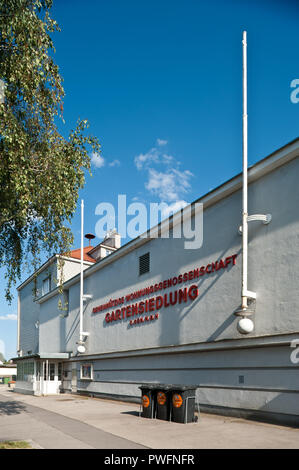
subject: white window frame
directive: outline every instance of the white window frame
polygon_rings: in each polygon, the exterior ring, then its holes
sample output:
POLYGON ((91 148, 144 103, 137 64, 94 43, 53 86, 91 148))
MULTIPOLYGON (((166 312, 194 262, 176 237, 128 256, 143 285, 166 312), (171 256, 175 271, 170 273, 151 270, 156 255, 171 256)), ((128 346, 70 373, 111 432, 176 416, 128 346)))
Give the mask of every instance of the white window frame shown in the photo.
POLYGON ((51 276, 49 276, 45 278, 42 283, 42 295, 45 295, 51 291, 51 276), (48 281, 48 289, 46 292, 45 289, 46 281, 48 281))
POLYGON ((91 363, 83 363, 85 364, 81 364, 80 369, 80 380, 92 381, 93 379, 93 364, 91 363), (83 367, 90 367, 90 377, 84 377, 83 374, 83 367))

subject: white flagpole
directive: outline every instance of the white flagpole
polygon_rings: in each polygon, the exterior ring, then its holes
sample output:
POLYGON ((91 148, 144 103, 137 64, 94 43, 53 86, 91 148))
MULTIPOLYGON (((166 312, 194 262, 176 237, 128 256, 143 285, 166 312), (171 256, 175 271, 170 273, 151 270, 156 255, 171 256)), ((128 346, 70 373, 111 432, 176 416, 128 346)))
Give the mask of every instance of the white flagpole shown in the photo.
POLYGON ((247 32, 243 30, 243 116, 243 166, 242 215, 242 238, 242 277, 241 300, 241 308, 236 310, 235 314, 242 317, 238 323, 238 328, 240 332, 245 334, 253 332, 254 324, 252 320, 248 317, 254 313, 255 307, 248 308, 248 299, 256 299, 257 295, 256 292, 250 291, 248 289, 248 222, 260 220, 265 224, 269 224, 272 218, 271 214, 253 214, 248 217, 248 126, 247 103, 247 32))
POLYGON ((83 237, 84 229, 84 201, 82 198, 81 203, 81 251, 80 282, 80 342, 83 342, 83 266, 84 246, 84 235, 83 237))
POLYGON ((247 298, 248 287, 247 284, 248 262, 248 179, 247 175, 248 163, 248 126, 247 103, 247 33, 245 30, 243 33, 243 106, 243 200, 242 223, 242 294, 241 292, 242 300, 242 308, 246 309, 248 307, 247 298))

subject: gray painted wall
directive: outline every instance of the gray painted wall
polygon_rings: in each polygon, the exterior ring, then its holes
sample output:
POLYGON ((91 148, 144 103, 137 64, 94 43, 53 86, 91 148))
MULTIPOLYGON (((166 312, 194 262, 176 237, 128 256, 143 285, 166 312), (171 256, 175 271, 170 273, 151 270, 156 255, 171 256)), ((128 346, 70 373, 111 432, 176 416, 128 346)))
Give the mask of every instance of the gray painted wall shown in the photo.
MULTIPOLYGON (((63 307, 67 306, 65 297, 59 295, 49 301, 46 321, 44 318, 43 311, 40 311, 40 307, 38 300, 43 296, 42 286, 43 282, 47 277, 51 276, 51 291, 56 288, 60 273, 56 259, 51 264, 40 272, 36 277, 36 281, 32 280, 19 289, 20 297, 20 348, 25 356, 30 351, 34 354, 40 352, 49 352, 45 348, 49 337, 50 351, 55 352, 65 352, 65 321, 61 316, 66 312, 58 309, 58 303, 60 299, 63 307), (35 324, 38 320, 41 326, 36 329, 35 324), (45 330, 45 323, 49 331, 45 330)), ((63 275, 65 282, 80 272, 80 262, 71 260, 65 260, 63 270, 63 275)), ((86 269, 87 265, 83 267, 86 269)))
MULTIPOLYGON (((199 289, 199 296, 195 301, 173 307, 163 308, 159 311, 159 319, 145 324, 130 327, 127 319, 107 324, 104 318, 109 309, 104 312, 92 313, 93 308, 108 301, 134 291, 236 253, 240 253, 241 238, 237 231, 240 221, 241 200, 239 191, 204 211, 204 239, 202 248, 198 250, 183 250, 184 239, 154 239, 113 263, 85 278, 83 292, 93 294, 93 299, 86 306, 84 316, 84 329, 91 332, 86 346, 88 354, 104 353, 219 340, 238 339, 243 337, 236 329, 237 320, 233 313, 240 303, 241 275, 241 255, 237 259, 236 265, 204 276, 196 281, 199 289), (151 258, 151 273, 138 276, 138 257, 148 251, 151 258)), ((260 222, 251 222, 249 230, 249 289, 257 292, 257 299, 254 332, 249 336, 273 335, 299 331, 299 315, 297 309, 299 297, 297 286, 299 270, 296 256, 299 252, 299 226, 297 213, 299 205, 299 193, 297 179, 299 161, 298 158, 249 186, 250 213, 272 213, 273 220, 267 227, 260 222)), ((70 312, 66 322, 66 350, 74 350, 78 335, 79 287, 79 282, 69 289, 70 312)), ((57 331, 61 322, 58 317, 54 320, 53 300, 41 305, 42 317, 46 323, 47 316, 57 323, 57 331)), ((163 295, 177 288, 170 288, 152 295, 163 295)), ((177 287, 191 286, 194 282, 190 281, 177 287)), ((44 338, 51 344, 52 340, 44 338)))
MULTIPOLYGON (((204 233, 203 246, 198 250, 185 250, 181 239, 154 239, 121 258, 88 276, 88 270, 84 283, 84 293, 93 294, 93 299, 86 306, 84 314, 84 330, 89 332, 86 355, 73 360, 93 361, 96 376, 93 382, 80 381, 78 375, 78 389, 82 390, 135 397, 139 395, 138 384, 144 381, 199 384, 198 399, 202 404, 298 415, 298 367, 290 362, 291 349, 282 335, 299 336, 298 287, 299 224, 298 220, 299 192, 298 184, 299 162, 297 158, 249 185, 249 213, 272 213, 272 222, 267 226, 259 222, 251 222, 249 228, 249 289, 257 292, 256 312, 254 316, 255 330, 245 338, 236 329, 237 320, 233 313, 240 304, 241 276, 241 255, 237 259, 236 265, 204 276, 196 281, 200 296, 193 302, 160 309, 158 320, 130 327, 128 319, 106 324, 105 312, 92 313, 93 307, 190 270, 240 252, 241 240, 238 230, 241 220, 241 191, 237 191, 210 207, 204 209, 204 233), (138 268, 139 256, 149 251, 151 259, 151 272, 139 277, 138 268), (220 345, 222 349, 182 353, 178 350, 183 345, 195 347, 203 344, 206 348, 220 345), (258 347, 260 338, 270 338, 269 346, 258 347), (250 340, 250 349, 241 349, 245 342, 250 340), (119 354, 114 358, 108 356, 114 352, 119 354), (245 383, 238 383, 241 375, 245 383)), ((48 352, 69 351, 76 357, 76 343, 79 337, 79 282, 69 288, 69 316, 62 320, 55 309, 57 296, 40 305, 40 316, 42 325, 40 349, 48 352)), ((171 288, 152 295, 163 295, 177 288, 171 288)), ((190 286, 195 281, 190 281, 177 287, 190 286)))
POLYGON ((20 291, 20 315, 19 319, 20 325, 20 342, 19 347, 23 352, 23 354, 28 354, 28 351, 32 351, 33 354, 38 352, 39 340, 39 336, 38 331, 35 327, 35 323, 39 320, 39 305, 33 299, 33 290, 34 286, 32 281, 20 291))

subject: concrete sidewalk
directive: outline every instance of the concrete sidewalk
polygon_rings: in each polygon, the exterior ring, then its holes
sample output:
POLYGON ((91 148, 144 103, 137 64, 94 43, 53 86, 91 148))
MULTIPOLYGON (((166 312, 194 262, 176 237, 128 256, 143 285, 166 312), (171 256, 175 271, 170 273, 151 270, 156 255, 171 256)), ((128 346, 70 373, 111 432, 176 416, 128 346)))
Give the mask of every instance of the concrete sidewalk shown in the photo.
POLYGON ((38 445, 44 448, 75 448, 134 449, 142 448, 163 449, 254 449, 261 448, 272 449, 276 448, 283 449, 299 448, 299 429, 207 414, 201 414, 198 423, 182 424, 139 417, 139 405, 132 403, 127 403, 101 399, 84 397, 77 395, 64 394, 57 396, 37 397, 30 395, 23 395, 11 391, 5 386, 0 386, 0 440, 7 439, 30 439, 38 445))
POLYGON ((70 418, 54 411, 49 411, 45 408, 29 404, 25 401, 20 401, 14 397, 14 393, 0 391, 0 441, 23 440, 29 441, 33 448, 56 449, 134 449, 145 448, 143 446, 124 438, 113 435, 98 428, 87 424, 79 420, 70 418))

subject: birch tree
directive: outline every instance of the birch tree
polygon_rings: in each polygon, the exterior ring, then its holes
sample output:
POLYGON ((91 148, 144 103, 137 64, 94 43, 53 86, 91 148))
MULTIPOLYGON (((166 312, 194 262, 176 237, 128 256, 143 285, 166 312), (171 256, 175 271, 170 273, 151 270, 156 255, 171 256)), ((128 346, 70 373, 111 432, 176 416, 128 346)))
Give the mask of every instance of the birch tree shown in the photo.
POLYGON ((64 96, 63 81, 53 57, 55 52, 52 39, 54 32, 59 31, 58 23, 49 15, 53 0, 0 0, 0 76, 2 90, 0 85, 0 266, 5 268, 6 297, 9 302, 12 297, 12 287, 20 277, 24 266, 28 265, 35 270, 39 264, 42 253, 64 253, 69 250, 74 237, 69 226, 76 208, 79 190, 84 184, 86 171, 90 170, 90 152, 100 152, 99 139, 85 134, 88 124, 87 120, 79 120, 66 138, 60 134, 57 126, 59 119, 63 119, 63 102, 64 96))

